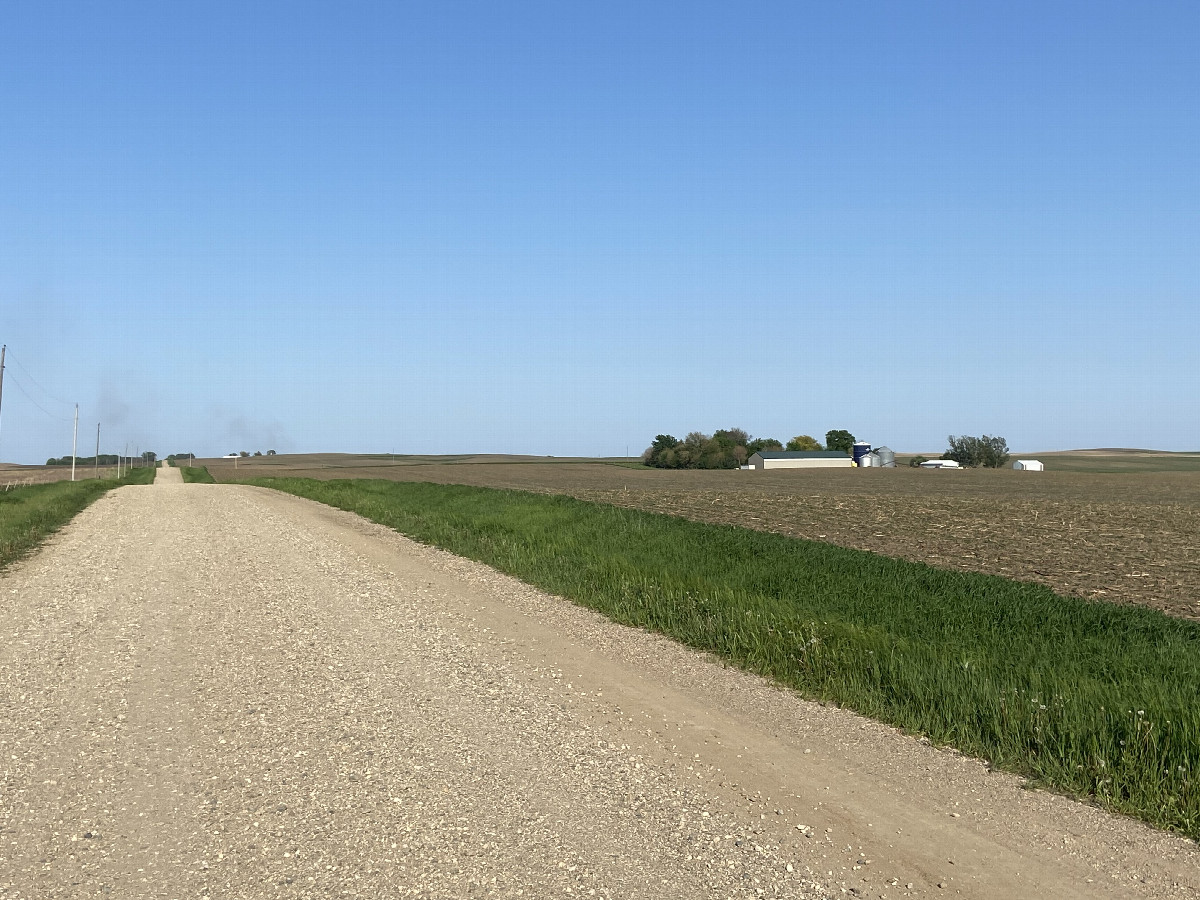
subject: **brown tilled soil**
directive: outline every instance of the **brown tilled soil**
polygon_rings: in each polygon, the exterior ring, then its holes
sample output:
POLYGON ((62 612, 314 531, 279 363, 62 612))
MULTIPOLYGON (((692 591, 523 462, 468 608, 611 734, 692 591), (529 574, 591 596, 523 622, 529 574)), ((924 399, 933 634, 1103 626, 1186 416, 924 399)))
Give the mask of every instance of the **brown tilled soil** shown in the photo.
POLYGON ((603 463, 519 461, 501 457, 419 458, 357 457, 331 454, 311 457, 264 457, 240 462, 237 470, 226 460, 204 461, 218 482, 262 475, 291 475, 323 479, 360 477, 463 484, 565 494, 588 500, 672 514, 700 521, 744 526, 861 549, 947 568, 978 571, 1042 583, 1059 592, 1092 599, 1148 605, 1178 616, 1200 619, 1200 473, 1180 472, 1135 473, 1025 472, 999 470, 948 472, 908 469, 767 471, 658 471, 603 463))

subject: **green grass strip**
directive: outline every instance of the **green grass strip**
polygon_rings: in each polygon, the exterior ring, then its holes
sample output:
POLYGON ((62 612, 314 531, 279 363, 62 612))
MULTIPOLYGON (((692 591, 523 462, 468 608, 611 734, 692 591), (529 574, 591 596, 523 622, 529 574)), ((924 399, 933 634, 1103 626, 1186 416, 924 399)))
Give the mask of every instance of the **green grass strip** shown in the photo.
POLYGON ((1200 797, 1195 774, 1200 761, 1200 625, 1138 607, 1116 606, 1060 596, 1041 586, 979 574, 953 572, 821 543, 553 496, 461 486, 362 480, 255 479, 251 481, 352 511, 421 541, 488 564, 531 584, 602 612, 618 622, 654 630, 787 685, 806 696, 835 703, 990 761, 992 765, 1195 838, 1200 838, 1200 797))
POLYGON ((180 469, 184 483, 215 483, 215 480, 206 467, 202 466, 188 467, 180 467, 180 469))
POLYGON ((72 482, 66 480, 42 484, 14 487, 6 490, 0 489, 0 569, 29 553, 86 507, 112 488, 127 484, 149 484, 154 478, 154 469, 139 467, 120 479, 89 479, 72 482))

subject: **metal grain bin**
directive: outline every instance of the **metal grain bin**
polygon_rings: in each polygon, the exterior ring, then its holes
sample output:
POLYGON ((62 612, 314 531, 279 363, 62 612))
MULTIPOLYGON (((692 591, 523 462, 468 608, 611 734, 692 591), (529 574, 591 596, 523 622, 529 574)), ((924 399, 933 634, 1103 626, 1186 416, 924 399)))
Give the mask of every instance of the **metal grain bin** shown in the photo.
POLYGON ((895 457, 895 453, 889 448, 885 446, 881 446, 874 451, 875 455, 879 458, 876 464, 882 467, 889 467, 893 468, 896 466, 895 457))

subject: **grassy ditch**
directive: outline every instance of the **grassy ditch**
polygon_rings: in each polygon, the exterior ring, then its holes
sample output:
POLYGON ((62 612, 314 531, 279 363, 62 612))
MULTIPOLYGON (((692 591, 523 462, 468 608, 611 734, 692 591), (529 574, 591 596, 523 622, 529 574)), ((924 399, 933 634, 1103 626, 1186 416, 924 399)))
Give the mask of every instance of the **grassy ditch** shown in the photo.
POLYGON ((1139 607, 1121 607, 1059 596, 1044 587, 986 575, 948 571, 831 545, 553 496, 472 487, 368 480, 322 481, 283 478, 251 481, 355 512, 421 541, 482 562, 628 624, 658 631, 821 700, 836 703, 991 761, 993 766, 1027 775, 1040 784, 1083 797, 1200 839, 1200 702, 1200 625, 1139 607))
POLYGON ((16 487, 0 492, 0 569, 34 549, 50 534, 55 532, 96 499, 114 487, 129 484, 147 484, 153 481, 155 471, 151 468, 136 468, 120 479, 92 479, 76 481, 62 481, 16 487))
POLYGON ((215 483, 215 480, 206 467, 202 466, 182 466, 180 470, 184 483, 215 483))

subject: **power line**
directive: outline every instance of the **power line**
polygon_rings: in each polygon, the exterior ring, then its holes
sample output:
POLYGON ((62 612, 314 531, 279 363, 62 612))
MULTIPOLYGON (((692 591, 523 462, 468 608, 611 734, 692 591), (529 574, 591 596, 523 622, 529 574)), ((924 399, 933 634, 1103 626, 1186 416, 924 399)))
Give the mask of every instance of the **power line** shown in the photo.
POLYGON ((66 406, 72 406, 74 401, 68 401, 56 396, 39 383, 23 365, 18 357, 15 357, 10 351, 7 356, 13 360, 28 380, 35 386, 48 398, 66 406))
POLYGON ((25 389, 20 380, 16 376, 15 372, 9 371, 9 377, 23 395, 38 409, 46 415, 51 418, 58 421, 73 421, 70 416, 63 417, 50 412, 40 405, 25 389))

